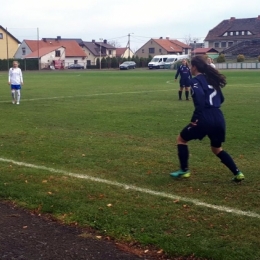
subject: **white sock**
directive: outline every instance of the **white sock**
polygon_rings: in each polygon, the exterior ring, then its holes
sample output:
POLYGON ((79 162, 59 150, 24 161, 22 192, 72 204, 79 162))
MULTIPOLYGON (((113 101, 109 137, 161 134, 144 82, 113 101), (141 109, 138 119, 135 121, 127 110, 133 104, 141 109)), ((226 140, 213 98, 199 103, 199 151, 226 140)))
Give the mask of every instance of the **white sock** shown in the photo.
POLYGON ((13 101, 15 100, 15 90, 11 90, 11 93, 13 101))
POLYGON ((17 102, 20 102, 20 99, 21 95, 20 90, 16 90, 17 96, 17 102))

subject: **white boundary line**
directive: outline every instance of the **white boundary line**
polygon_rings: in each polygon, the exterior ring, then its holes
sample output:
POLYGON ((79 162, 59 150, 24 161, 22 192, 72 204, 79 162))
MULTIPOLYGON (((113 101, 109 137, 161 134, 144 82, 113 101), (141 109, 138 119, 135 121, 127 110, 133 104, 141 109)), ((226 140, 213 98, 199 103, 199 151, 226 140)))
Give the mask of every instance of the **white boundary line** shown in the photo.
MULTIPOLYGON (((148 93, 158 92, 162 92, 173 91, 173 89, 167 89, 165 90, 154 90, 138 91, 128 92, 108 93, 100 93, 84 95, 65 96, 48 97, 44 98, 24 99, 22 100, 23 102, 25 101, 29 101, 46 100, 58 99, 73 98, 87 97, 100 96, 116 95, 131 94, 148 93)), ((0 103, 10 103, 10 99, 9 101, 0 101, 0 103)))
MULTIPOLYGON (((23 99, 22 102, 30 101, 47 100, 59 99, 74 98, 87 97, 100 96, 117 95, 130 94, 149 93, 160 92, 175 91, 175 89, 166 89, 162 90, 150 90, 141 91, 125 92, 121 92, 115 93, 117 92, 112 93, 108 92, 109 93, 100 93, 84 95, 65 96, 48 97, 44 98, 43 98, 23 99)), ((175 84, 174 80, 170 80, 165 82, 167 83, 165 84, 171 85, 175 84)), ((6 101, 0 101, 0 103, 10 103, 10 100, 6 101)), ((246 86, 252 88, 253 88, 258 86, 246 86)), ((249 84, 240 84, 243 85, 251 85, 249 84)), ((230 86, 238 86, 236 85, 227 85, 230 86)), ((178 83, 176 83, 177 88, 178 87, 178 83)), ((256 84, 260 84, 260 83, 254 83, 256 84)))
POLYGON ((129 190, 135 191, 155 196, 162 197, 174 200, 178 200, 186 202, 191 203, 197 206, 208 208, 223 212, 235 214, 237 215, 250 217, 260 219, 260 214, 255 213, 250 211, 244 211, 237 209, 223 206, 219 206, 206 203, 198 200, 167 193, 163 192, 159 192, 152 190, 135 186, 108 180, 81 174, 77 174, 69 172, 63 170, 59 170, 43 166, 39 166, 32 164, 21 162, 15 161, 10 159, 0 158, 0 162, 6 162, 21 166, 47 171, 54 173, 58 173, 75 178, 83 179, 115 186, 129 190))

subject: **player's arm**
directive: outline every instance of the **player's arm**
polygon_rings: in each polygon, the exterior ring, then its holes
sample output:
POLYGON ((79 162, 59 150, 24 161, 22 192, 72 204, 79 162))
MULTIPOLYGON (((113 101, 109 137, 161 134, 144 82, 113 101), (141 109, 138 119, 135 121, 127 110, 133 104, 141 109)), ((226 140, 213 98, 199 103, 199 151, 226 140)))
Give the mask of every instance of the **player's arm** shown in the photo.
POLYGON ((191 96, 192 96, 195 108, 191 121, 192 122, 198 122, 199 119, 203 110, 205 107, 205 94, 202 87, 200 85, 197 81, 191 81, 191 96))
POLYGON ((9 69, 8 78, 8 83, 10 86, 11 82, 11 69, 9 69))
POLYGON ((176 81, 180 73, 180 67, 179 67, 175 75, 175 81, 176 81))
POLYGON ((23 75, 21 69, 20 70, 20 77, 21 85, 23 85, 23 75))

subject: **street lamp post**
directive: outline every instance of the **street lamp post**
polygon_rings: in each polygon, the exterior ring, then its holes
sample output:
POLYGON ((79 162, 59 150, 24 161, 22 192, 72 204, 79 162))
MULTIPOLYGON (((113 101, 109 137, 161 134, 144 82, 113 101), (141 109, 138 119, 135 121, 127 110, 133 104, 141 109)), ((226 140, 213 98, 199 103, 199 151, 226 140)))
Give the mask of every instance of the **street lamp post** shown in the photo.
POLYGON ((101 43, 103 40, 103 38, 99 38, 100 42, 101 40, 100 45, 100 71, 101 69, 101 43))
POLYGON ((135 33, 129 33, 128 36, 128 55, 129 53, 128 57, 130 57, 130 35, 135 33))

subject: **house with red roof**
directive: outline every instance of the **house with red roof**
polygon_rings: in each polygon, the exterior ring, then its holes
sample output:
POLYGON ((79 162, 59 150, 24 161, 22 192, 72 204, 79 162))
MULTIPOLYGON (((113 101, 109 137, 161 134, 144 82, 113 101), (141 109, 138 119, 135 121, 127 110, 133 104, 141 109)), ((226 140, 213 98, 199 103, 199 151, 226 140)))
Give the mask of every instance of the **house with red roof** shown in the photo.
POLYGON ((200 55, 206 55, 212 58, 213 59, 217 58, 219 56, 219 52, 216 49, 212 48, 197 48, 195 49, 191 52, 192 57, 193 56, 200 55))
POLYGON ((55 63, 62 63, 65 67, 71 64, 78 64, 82 65, 86 68, 86 59, 87 55, 84 51, 75 40, 61 40, 57 39, 53 40, 41 39, 43 40, 24 40, 19 47, 14 56, 15 58, 19 59, 40 58, 41 68, 45 68, 55 63))
POLYGON ((128 58, 128 57, 132 58, 134 55, 134 54, 131 50, 130 48, 126 47, 124 48, 116 48, 116 57, 121 58, 128 58))
POLYGON ((190 55, 191 51, 191 47, 188 45, 184 43, 174 39, 171 39, 167 36, 164 40, 161 36, 159 39, 156 39, 152 38, 140 48, 137 50, 135 54, 136 56, 146 58, 150 56, 161 55, 175 54, 184 55, 190 55))

